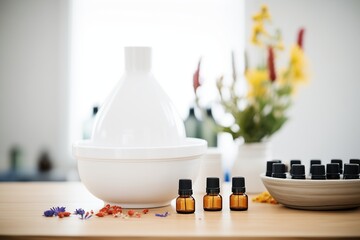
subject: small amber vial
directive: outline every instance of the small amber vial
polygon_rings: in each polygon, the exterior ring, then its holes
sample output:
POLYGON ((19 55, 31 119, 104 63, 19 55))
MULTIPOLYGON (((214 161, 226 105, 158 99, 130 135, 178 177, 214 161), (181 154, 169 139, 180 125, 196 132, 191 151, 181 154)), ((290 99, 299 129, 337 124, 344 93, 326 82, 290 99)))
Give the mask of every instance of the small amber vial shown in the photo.
POLYGON ((178 189, 179 196, 176 200, 176 209, 177 213, 184 214, 190 214, 195 212, 195 200, 192 196, 193 192, 192 187, 192 181, 189 179, 180 179, 179 182, 179 191, 178 189))
POLYGON ((244 211, 248 209, 248 197, 245 192, 245 181, 244 177, 233 177, 232 180, 232 192, 233 192, 230 196, 230 209, 234 211, 244 211))
POLYGON ((206 188, 206 194, 203 199, 203 207, 205 211, 221 211, 222 209, 222 196, 218 193, 220 193, 219 178, 209 177, 208 179, 207 177, 206 188))

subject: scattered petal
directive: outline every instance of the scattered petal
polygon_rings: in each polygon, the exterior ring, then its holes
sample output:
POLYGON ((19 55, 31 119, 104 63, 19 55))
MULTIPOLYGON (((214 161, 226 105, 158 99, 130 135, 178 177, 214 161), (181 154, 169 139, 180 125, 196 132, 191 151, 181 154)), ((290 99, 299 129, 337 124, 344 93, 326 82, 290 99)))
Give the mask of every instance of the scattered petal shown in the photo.
POLYGON ((53 217, 54 215, 54 211, 52 210, 46 210, 45 212, 44 210, 44 215, 42 216, 49 217, 53 217))
POLYGON ((74 213, 76 215, 84 215, 85 214, 85 210, 81 208, 77 209, 76 209, 74 213))
POLYGON ((135 212, 134 210, 130 210, 126 213, 130 216, 132 216, 136 213, 135 212))
POLYGON ((55 216, 58 216, 59 213, 67 211, 65 209, 67 208, 64 207, 54 207, 49 209, 53 211, 55 216))
POLYGON ((162 214, 159 213, 155 214, 155 216, 160 217, 167 217, 169 214, 169 212, 166 212, 162 214))

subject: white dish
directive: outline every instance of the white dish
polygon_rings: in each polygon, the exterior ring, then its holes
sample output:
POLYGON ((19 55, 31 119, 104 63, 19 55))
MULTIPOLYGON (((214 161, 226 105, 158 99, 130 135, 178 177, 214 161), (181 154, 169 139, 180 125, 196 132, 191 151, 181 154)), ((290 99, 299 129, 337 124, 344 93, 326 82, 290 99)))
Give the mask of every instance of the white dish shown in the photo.
POLYGON ((265 174, 261 174, 260 176, 266 188, 274 199, 280 203, 288 207, 297 209, 314 210, 331 210, 355 208, 360 206, 360 179, 346 180, 341 179, 339 180, 315 180, 307 179, 303 180, 287 179, 274 178, 265 176, 265 174))
POLYGON ((78 159, 78 169, 81 180, 87 189, 95 196, 104 201, 104 204, 119 205, 124 208, 145 208, 160 207, 168 205, 177 195, 179 179, 184 178, 191 179, 195 181, 200 164, 199 159, 193 158, 180 158, 175 160, 151 161, 129 161, 125 162, 119 161, 111 161, 78 159))
MULTIPOLYGON (((118 159, 114 158, 101 158, 87 157, 86 154, 78 155, 77 146, 73 146, 74 154, 78 160, 78 169, 81 180, 87 189, 95 196, 101 199, 106 203, 119 205, 125 208, 144 208, 159 207, 167 205, 177 196, 179 178, 186 178, 191 179, 195 181, 198 174, 201 161, 201 156, 206 150, 206 141, 198 139, 190 139, 194 142, 197 142, 197 148, 192 145, 187 147, 192 149, 193 154, 179 157, 174 156, 166 158, 166 152, 171 156, 172 148, 156 148, 156 150, 147 152, 151 154, 155 152, 161 153, 160 158, 148 158, 144 155, 143 157, 128 159, 120 155, 118 159)), ((116 149, 109 149, 109 154, 102 148, 101 150, 104 155, 112 156, 116 149)), ((122 151, 133 153, 133 149, 127 149, 123 148, 122 151)), ((140 153, 147 153, 146 149, 138 149, 140 153)), ((82 153, 86 153, 85 149, 81 149, 82 153)), ((94 151, 90 147, 89 151, 94 151)))

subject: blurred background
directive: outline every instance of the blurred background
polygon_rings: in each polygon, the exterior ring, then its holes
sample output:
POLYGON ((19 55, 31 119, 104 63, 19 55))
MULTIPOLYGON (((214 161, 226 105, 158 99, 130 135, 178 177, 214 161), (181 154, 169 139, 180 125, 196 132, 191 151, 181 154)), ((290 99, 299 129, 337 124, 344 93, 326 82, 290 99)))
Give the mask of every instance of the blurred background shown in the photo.
MULTIPOLYGON (((215 81, 221 74, 231 76, 231 50, 235 53, 239 75, 244 70, 244 50, 249 49, 250 23, 251 16, 265 2, 254 0, 169 0, 73 0, 0 0, 0 181, 54 181, 77 180, 76 162, 71 155, 71 144, 77 140, 89 137, 94 116, 106 97, 123 73, 123 46, 153 46, 153 73, 185 120, 194 101, 192 82, 199 58, 202 57, 201 75, 206 91, 205 103, 210 107, 216 99, 215 81)), ((285 46, 290 46, 295 40, 299 27, 304 27, 306 32, 304 45, 310 68, 310 82, 297 93, 289 113, 290 119, 282 129, 271 138, 273 157, 284 160, 295 159, 329 159, 334 158, 347 159, 360 157, 360 128, 358 124, 360 116, 360 80, 356 72, 360 66, 360 0, 293 0, 287 1, 271 0, 266 2, 272 15, 273 24, 282 29, 285 46)), ((219 146, 223 154, 223 165, 225 170, 230 169, 236 150, 231 137, 223 133, 218 136, 219 146)), ((221 122, 221 117, 214 111, 214 119, 221 122)))

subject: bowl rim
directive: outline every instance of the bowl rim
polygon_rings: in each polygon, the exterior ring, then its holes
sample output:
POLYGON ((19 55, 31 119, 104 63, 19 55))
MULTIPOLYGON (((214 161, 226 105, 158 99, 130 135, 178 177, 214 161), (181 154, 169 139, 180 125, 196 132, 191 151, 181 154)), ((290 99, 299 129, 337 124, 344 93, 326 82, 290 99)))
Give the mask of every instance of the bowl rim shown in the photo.
POLYGON ((183 145, 178 145, 174 146, 154 147, 123 147, 101 146, 93 144, 90 140, 83 140, 75 142, 72 146, 72 155, 76 158, 86 159, 90 160, 94 159, 111 160, 117 159, 118 160, 125 159, 123 160, 134 159, 171 159, 191 157, 199 157, 205 153, 207 149, 207 143, 205 140, 196 138, 186 138, 183 145))
POLYGON ((309 178, 303 179, 296 179, 284 178, 286 179, 280 178, 275 178, 266 176, 263 172, 260 176, 263 182, 264 181, 280 184, 293 184, 298 186, 300 185, 313 186, 326 184, 327 185, 337 185, 347 183, 355 183, 360 182, 360 179, 347 179, 345 180, 341 178, 342 179, 335 179, 328 180, 330 179, 320 180, 313 180, 309 178))

